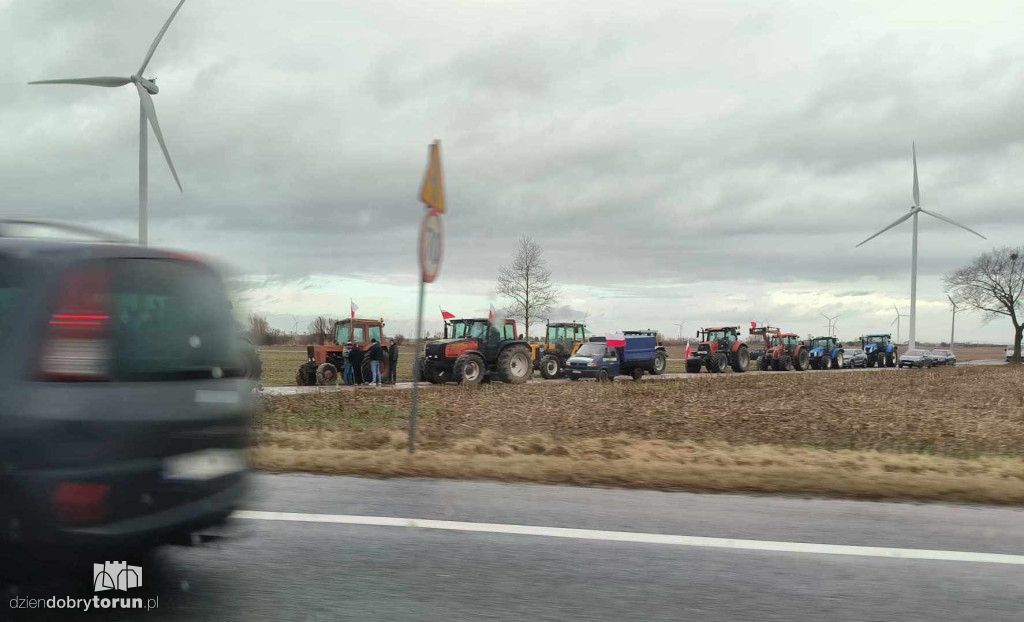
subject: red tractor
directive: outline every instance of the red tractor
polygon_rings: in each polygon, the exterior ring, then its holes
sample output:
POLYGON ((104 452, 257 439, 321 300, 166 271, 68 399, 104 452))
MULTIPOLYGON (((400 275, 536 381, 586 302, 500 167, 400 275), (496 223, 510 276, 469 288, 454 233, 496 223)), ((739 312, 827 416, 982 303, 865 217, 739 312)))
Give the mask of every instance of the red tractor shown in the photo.
POLYGON ((712 373, 724 372, 730 365, 735 372, 746 372, 749 362, 749 350, 747 344, 740 341, 740 326, 704 328, 697 332, 696 336, 699 342, 697 349, 686 361, 686 373, 699 373, 704 366, 712 373))
POLYGON ((766 326, 757 326, 750 329, 749 334, 762 337, 764 344, 764 353, 758 360, 757 368, 761 371, 773 370, 778 371, 803 371, 809 369, 809 350, 806 344, 800 341, 799 335, 792 333, 783 333, 777 328, 766 326))

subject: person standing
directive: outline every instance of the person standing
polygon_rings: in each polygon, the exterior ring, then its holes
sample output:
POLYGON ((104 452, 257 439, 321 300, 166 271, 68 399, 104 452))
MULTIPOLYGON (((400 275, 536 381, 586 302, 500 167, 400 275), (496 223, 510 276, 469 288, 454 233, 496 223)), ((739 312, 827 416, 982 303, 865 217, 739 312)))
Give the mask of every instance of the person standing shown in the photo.
POLYGON ((347 348, 344 353, 344 364, 343 383, 346 385, 350 385, 354 384, 354 377, 351 353, 353 346, 353 342, 347 342, 347 348))
POLYGON ((398 346, 393 338, 389 340, 389 346, 388 350, 389 356, 389 381, 392 385, 396 384, 397 370, 397 364, 399 356, 398 346))
POLYGON ((381 345, 376 339, 372 339, 368 354, 369 355, 372 375, 372 381, 376 387, 380 386, 382 381, 380 369, 383 358, 383 349, 381 345))
POLYGON ((360 385, 363 383, 362 368, 364 353, 359 343, 353 343, 353 347, 349 350, 349 360, 352 366, 353 376, 353 384, 360 385))

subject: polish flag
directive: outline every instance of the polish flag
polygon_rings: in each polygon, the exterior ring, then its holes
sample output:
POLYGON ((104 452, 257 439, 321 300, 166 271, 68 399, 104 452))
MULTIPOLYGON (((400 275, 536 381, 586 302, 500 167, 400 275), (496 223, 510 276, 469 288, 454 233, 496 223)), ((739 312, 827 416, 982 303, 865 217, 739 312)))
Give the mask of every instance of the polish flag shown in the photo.
POLYGON ((489 323, 494 323, 497 314, 493 305, 490 305, 488 319, 489 323))
POLYGON ((606 337, 606 346, 612 348, 616 348, 625 347, 626 343, 625 336, 620 334, 610 335, 606 337))
POLYGON ((355 303, 350 299, 350 310, 351 318, 355 320, 355 316, 357 309, 358 311, 359 306, 355 303))
POLYGON ((455 315, 447 311, 442 309, 439 307, 442 317, 444 321, 455 319, 455 315))
POLYGON ((689 342, 687 342, 685 353, 685 358, 691 358, 691 354, 692 354, 691 350, 691 346, 689 342))
POLYGON ((750 324, 751 329, 756 328, 757 326, 757 322, 755 321, 751 321, 750 324))

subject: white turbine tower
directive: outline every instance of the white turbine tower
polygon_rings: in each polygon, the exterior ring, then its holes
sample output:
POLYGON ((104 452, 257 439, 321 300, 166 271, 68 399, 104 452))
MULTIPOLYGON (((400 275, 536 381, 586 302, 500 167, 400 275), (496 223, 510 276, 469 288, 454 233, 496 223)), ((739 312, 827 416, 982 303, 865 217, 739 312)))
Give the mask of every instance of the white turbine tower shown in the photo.
POLYGON ((926 210, 920 207, 920 198, 916 158, 916 145, 912 143, 913 165, 913 194, 914 204, 908 213, 878 232, 861 242, 858 247, 913 217, 912 260, 911 283, 911 304, 909 330, 909 349, 915 349, 916 309, 917 258, 918 224, 918 214, 923 213, 963 229, 983 239, 988 239, 979 233, 965 226, 935 212, 926 210))
MULTIPOLYGON (((901 318, 908 317, 907 314, 902 314, 894 304, 894 309, 896 312, 896 316, 894 320, 890 323, 890 327, 895 324, 897 328, 897 344, 901 344, 900 326, 901 322, 901 318)), ((913 349, 913 345, 909 345, 908 349, 913 349)))
POLYGON ((180 0, 159 32, 150 47, 138 71, 129 77, 113 77, 109 76, 35 81, 28 84, 72 84, 105 87, 119 87, 133 82, 138 91, 140 99, 140 138, 139 161, 139 244, 146 245, 148 236, 148 221, 147 208, 148 196, 147 123, 152 125, 153 130, 174 179, 181 192, 182 188, 167 148, 158 122, 154 105, 151 96, 159 92, 154 78, 146 79, 142 75, 167 29, 186 0, 180 0))

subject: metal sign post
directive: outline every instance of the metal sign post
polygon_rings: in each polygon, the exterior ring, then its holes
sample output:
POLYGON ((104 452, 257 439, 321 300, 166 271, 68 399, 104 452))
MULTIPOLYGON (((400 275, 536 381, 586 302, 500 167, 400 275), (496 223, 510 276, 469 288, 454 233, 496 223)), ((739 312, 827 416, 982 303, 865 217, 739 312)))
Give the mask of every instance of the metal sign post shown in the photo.
MULTIPOLYGON (((421 223, 418 246, 420 281, 418 300, 415 340, 423 339, 422 321, 426 284, 434 281, 439 273, 443 252, 444 235, 441 214, 446 212, 442 166, 441 167, 440 141, 436 141, 430 146, 428 166, 420 192, 420 200, 428 207, 421 223)), ((417 356, 414 365, 407 447, 410 454, 415 451, 415 435, 418 407, 418 388, 421 371, 421 362, 417 356)))

